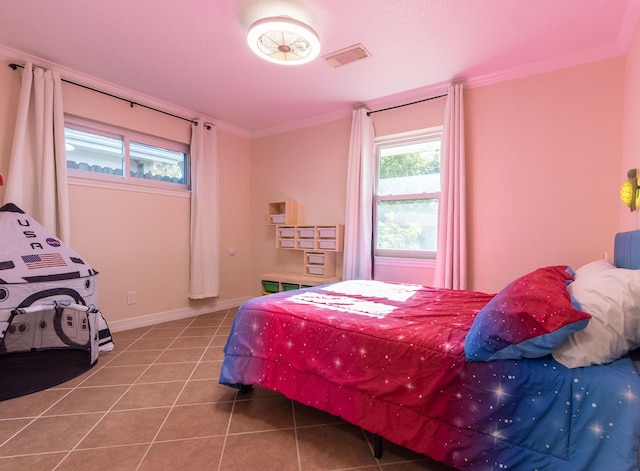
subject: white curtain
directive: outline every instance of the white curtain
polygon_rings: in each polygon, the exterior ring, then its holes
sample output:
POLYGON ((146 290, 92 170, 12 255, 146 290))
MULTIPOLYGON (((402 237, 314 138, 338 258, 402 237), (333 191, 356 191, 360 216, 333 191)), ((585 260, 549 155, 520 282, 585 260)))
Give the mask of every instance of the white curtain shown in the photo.
POLYGON ((449 87, 445 111, 444 127, 441 160, 441 173, 442 185, 439 205, 437 253, 434 277, 434 286, 453 289, 466 289, 467 281, 466 220, 465 164, 463 97, 463 84, 459 83, 449 87))
POLYGON ((9 171, 7 176, 4 202, 15 204, 66 243, 70 244, 69 210, 64 129, 64 116, 62 98, 61 80, 58 72, 35 67, 27 62, 22 73, 22 78, 9 171))
POLYGON ((349 156, 347 182, 343 278, 347 280, 354 279, 372 279, 373 275, 372 247, 373 225, 372 219, 373 189, 375 164, 374 151, 374 141, 375 135, 372 118, 367 114, 369 110, 365 108, 353 109, 349 156))
POLYGON ((193 299, 201 299, 219 296, 219 197, 217 131, 215 127, 198 120, 192 124, 192 131, 190 152, 191 168, 191 217, 190 240, 190 272, 189 297, 193 299))

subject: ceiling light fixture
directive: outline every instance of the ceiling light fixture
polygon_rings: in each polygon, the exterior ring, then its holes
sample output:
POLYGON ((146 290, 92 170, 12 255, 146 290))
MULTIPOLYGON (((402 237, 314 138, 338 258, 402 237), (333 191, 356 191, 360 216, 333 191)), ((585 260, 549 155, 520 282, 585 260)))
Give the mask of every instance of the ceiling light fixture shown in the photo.
POLYGON ((288 65, 296 65, 310 62, 318 56, 320 51, 320 44, 319 37, 313 29, 304 23, 289 17, 282 16, 261 19, 252 24, 249 30, 247 38, 248 44, 252 51, 262 58, 271 62, 288 65))

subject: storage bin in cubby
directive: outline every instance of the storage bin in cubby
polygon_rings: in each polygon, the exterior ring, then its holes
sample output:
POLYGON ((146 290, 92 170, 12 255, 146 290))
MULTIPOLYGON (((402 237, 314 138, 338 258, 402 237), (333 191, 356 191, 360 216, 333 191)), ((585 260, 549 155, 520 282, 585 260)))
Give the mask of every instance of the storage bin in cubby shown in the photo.
POLYGON ((298 226, 297 229, 299 238, 310 239, 314 239, 316 234, 315 227, 311 226, 310 227, 298 226))
POLYGON ((335 252, 305 251, 304 255, 305 269, 304 274, 312 276, 321 276, 326 277, 335 275, 335 260, 336 256, 335 252))
POLYGON ((292 249, 295 248, 295 239, 278 239, 278 248, 292 249))
POLYGON ((272 293, 279 292, 280 289, 279 282, 277 281, 262 280, 263 290, 266 293, 272 293))
POLYGON ((325 253, 323 252, 305 252, 306 263, 309 264, 315 264, 324 265, 325 257, 325 253))
POLYGON ((336 250, 336 240, 332 240, 328 239, 326 240, 318 240, 317 244, 317 248, 319 249, 328 250, 336 250))
POLYGON ((301 239, 297 240, 297 245, 299 249, 314 249, 315 247, 315 241, 312 239, 301 239))
POLYGON ((318 234, 318 238, 331 239, 336 239, 337 237, 337 227, 333 226, 329 227, 318 227, 317 230, 318 234))
POLYGON ((294 226, 278 226, 277 230, 280 238, 295 238, 296 230, 294 226))
POLYGON ((325 276, 325 267, 321 265, 307 265, 306 268, 306 274, 320 276, 325 276))
POLYGON ((268 224, 272 225, 283 224, 296 224, 297 220, 297 203, 294 201, 282 201, 278 202, 273 202, 268 204, 268 224))
POLYGON ((301 289, 299 284, 287 283, 283 282, 282 285, 283 290, 286 291, 301 289))

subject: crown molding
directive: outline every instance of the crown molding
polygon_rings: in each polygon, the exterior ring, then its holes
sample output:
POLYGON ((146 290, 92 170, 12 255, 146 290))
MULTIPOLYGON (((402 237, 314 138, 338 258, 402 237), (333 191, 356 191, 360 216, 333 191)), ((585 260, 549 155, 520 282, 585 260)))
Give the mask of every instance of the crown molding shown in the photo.
POLYGON ((57 71, 63 79, 115 95, 119 97, 173 114, 187 118, 200 119, 204 122, 214 124, 218 130, 239 136, 247 139, 251 137, 248 131, 209 116, 204 116, 192 110, 187 109, 121 86, 77 71, 29 54, 4 46, 0 44, 0 59, 10 63, 14 63, 24 66, 28 61, 36 66, 57 71))
MULTIPOLYGON (((346 104, 343 108, 329 113, 313 116, 275 127, 262 129, 252 132, 208 116, 201 116, 195 112, 158 99, 79 72, 22 52, 0 45, 0 60, 22 64, 29 62, 42 67, 52 68, 60 72, 63 78, 144 104, 181 116, 194 116, 213 124, 220 130, 249 140, 292 131, 350 117, 354 106, 363 105, 372 110, 396 106, 443 94, 451 83, 464 77, 453 77, 451 81, 434 84, 363 102, 346 104)), ((616 42, 600 47, 534 62, 488 74, 465 77, 465 88, 469 89, 517 79, 620 56, 626 53, 636 31, 640 17, 640 2, 628 2, 623 24, 616 42)))

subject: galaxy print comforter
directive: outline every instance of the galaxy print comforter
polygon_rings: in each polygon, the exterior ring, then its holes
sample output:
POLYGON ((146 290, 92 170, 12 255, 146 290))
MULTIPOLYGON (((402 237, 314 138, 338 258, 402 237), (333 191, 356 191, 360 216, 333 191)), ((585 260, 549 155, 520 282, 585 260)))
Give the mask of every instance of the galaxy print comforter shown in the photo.
POLYGON ((490 294, 370 281, 348 281, 334 284, 260 297, 246 302, 238 312, 224 351, 225 355, 219 381, 229 386, 256 385, 277 391, 292 399, 338 416, 384 438, 461 470, 637 470, 640 421, 640 380, 631 360, 627 356, 607 365, 568 369, 547 356, 543 358, 470 362, 465 359, 464 340, 478 312, 494 297, 490 294))

